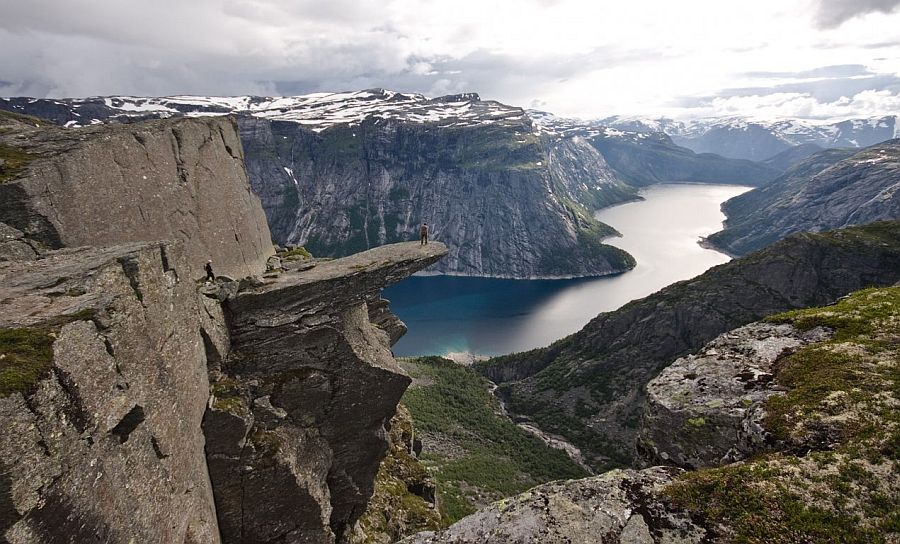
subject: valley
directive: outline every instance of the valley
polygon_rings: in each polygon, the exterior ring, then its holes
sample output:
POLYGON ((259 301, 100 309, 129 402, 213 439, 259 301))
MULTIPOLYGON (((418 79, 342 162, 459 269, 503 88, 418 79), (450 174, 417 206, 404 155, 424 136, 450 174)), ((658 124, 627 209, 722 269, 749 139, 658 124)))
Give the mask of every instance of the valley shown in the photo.
POLYGON ((636 298, 640 298, 677 281, 688 279, 730 259, 726 255, 700 246, 697 241, 719 229, 724 218, 719 208, 723 201, 747 191, 748 187, 705 184, 662 184, 647 188, 640 193, 643 200, 603 209, 595 213, 598 219, 616 228, 623 236, 609 239, 607 243, 621 248, 636 258, 637 264, 633 270, 613 277, 563 280, 509 280, 444 276, 415 276, 387 289, 385 293, 397 315, 410 326, 410 330, 393 348, 399 356, 437 355, 463 353, 478 356, 498 355, 541 347, 577 331, 600 312, 613 310, 636 298))

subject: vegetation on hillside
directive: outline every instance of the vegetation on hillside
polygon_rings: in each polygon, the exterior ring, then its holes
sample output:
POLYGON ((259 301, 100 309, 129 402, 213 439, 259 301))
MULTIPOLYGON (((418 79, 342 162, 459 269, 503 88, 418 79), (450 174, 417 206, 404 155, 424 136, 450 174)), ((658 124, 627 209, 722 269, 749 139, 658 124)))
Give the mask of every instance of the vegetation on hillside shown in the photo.
POLYGON ((439 494, 449 523, 473 512, 477 507, 497 499, 515 494, 541 483, 557 479, 566 479, 586 476, 586 472, 561 451, 550 448, 512 423, 501 411, 500 405, 490 392, 490 383, 471 369, 438 357, 401 360, 401 365, 415 380, 402 399, 412 414, 416 429, 423 436, 424 448, 422 457, 437 481, 439 494))
POLYGON ((789 390, 783 395, 772 397, 767 401, 765 425, 777 441, 774 451, 747 462, 687 474, 667 491, 677 506, 687 508, 719 534, 736 542, 756 543, 833 542, 856 543, 897 542, 900 537, 900 347, 900 287, 861 290, 831 306, 790 312, 768 318, 774 323, 790 323, 803 330, 822 325, 836 331, 831 341, 806 346, 778 361, 774 379, 789 390))

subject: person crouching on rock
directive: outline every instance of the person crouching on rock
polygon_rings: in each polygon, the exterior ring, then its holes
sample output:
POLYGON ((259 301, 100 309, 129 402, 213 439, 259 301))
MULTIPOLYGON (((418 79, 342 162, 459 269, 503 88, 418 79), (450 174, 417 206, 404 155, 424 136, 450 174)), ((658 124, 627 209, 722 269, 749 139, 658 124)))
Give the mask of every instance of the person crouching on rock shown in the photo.
POLYGON ((420 245, 426 245, 428 242, 428 226, 427 222, 423 222, 422 226, 420 228, 420 238, 421 242, 420 245))
POLYGON ((214 282, 215 280, 215 276, 212 269, 211 260, 208 260, 205 266, 206 276, 206 281, 209 282, 214 282))

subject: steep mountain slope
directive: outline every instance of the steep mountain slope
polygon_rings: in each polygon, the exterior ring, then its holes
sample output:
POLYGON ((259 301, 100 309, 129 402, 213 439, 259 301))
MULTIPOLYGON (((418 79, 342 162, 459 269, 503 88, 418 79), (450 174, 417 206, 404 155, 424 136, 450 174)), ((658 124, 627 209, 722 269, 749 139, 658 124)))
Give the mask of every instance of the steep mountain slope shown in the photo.
POLYGON ((888 285, 900 280, 900 220, 818 234, 797 234, 751 255, 714 268, 697 278, 674 284, 649 297, 629 303, 617 311, 601 314, 578 332, 546 348, 501 357, 476 365, 479 371, 496 382, 505 382, 497 390, 507 400, 511 411, 533 418, 541 428, 567 437, 589 455, 597 468, 631 461, 644 394, 643 386, 676 357, 694 350, 720 333, 779 311, 827 303, 854 290, 871 285, 888 285))
POLYGON ((634 263, 623 251, 599 243, 616 232, 592 218, 594 208, 636 198, 636 189, 618 180, 599 153, 579 139, 548 133, 533 125, 523 110, 467 94, 428 99, 422 96, 379 90, 279 98, 249 97, 178 97, 156 98, 118 97, 61 100, 1 99, 0 108, 42 116, 73 128, 110 119, 124 121, 155 116, 238 114, 249 175, 255 191, 261 197, 276 243, 308 246, 321 256, 344 255, 381 244, 412 239, 423 220, 431 224, 433 237, 450 243, 452 254, 435 268, 436 272, 524 278, 599 275, 627 271, 634 263))
POLYGON ((684 122, 667 119, 645 119, 630 117, 611 117, 599 121, 609 126, 626 130, 645 132, 663 131, 671 137, 675 143, 699 153, 714 153, 726 157, 759 161, 768 159, 797 145, 814 144, 824 148, 856 147, 862 148, 887 140, 900 137, 900 123, 897 116, 890 115, 879 118, 853 119, 837 122, 816 122, 792 119, 769 121, 754 120, 742 118, 720 118, 698 119, 684 122))
POLYGON ((802 144, 790 148, 761 162, 766 165, 782 172, 786 171, 797 165, 808 157, 823 150, 821 146, 814 144, 802 144))
POLYGON ((585 121, 557 117, 544 112, 530 111, 531 117, 548 132, 583 138, 599 151, 620 178, 635 186, 642 186, 662 182, 690 182, 723 183, 760 186, 777 177, 779 170, 775 167, 744 160, 736 160, 709 153, 698 154, 688 148, 678 145, 662 131, 666 125, 659 125, 657 131, 643 125, 636 127, 626 123, 622 129, 606 126, 603 121, 585 121))
POLYGON ((729 200, 722 206, 727 218, 724 230, 710 236, 707 241, 730 254, 744 254, 764 246, 795 232, 826 230, 876 221, 900 218, 900 140, 891 140, 855 153, 849 150, 828 150, 812 156, 767 186, 759 188, 729 200))

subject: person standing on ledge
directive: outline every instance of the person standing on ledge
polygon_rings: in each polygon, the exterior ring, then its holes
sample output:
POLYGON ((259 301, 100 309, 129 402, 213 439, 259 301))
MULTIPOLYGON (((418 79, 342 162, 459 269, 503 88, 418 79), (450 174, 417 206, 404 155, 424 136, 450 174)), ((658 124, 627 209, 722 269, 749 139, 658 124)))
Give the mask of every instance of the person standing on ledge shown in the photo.
POLYGON ((420 228, 420 235, 421 245, 426 245, 428 242, 428 226, 427 222, 423 222, 422 226, 420 228))
POLYGON ((215 280, 215 276, 212 269, 211 260, 208 260, 205 266, 206 276, 206 281, 209 282, 214 282, 215 280))

